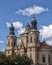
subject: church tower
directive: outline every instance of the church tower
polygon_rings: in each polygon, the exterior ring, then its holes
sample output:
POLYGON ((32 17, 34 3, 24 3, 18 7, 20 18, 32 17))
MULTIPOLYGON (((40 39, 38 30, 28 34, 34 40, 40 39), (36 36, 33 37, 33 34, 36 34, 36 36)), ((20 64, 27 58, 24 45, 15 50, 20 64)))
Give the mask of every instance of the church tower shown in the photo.
MULTIPOLYGON (((28 56, 33 60, 34 64, 37 64, 38 60, 37 59, 38 57, 37 54, 38 52, 37 52, 38 47, 40 46, 40 43, 39 43, 39 32, 37 28, 37 21, 35 17, 33 17, 32 21, 31 21, 31 28, 28 34, 28 40, 30 41, 28 42, 28 46, 30 50, 30 53, 29 52, 27 52, 28 56)), ((28 51, 28 50, 27 51, 28 51)))
POLYGON ((31 43, 34 43, 34 46, 39 46, 39 32, 37 28, 37 21, 35 17, 34 16, 31 22, 31 26, 30 35, 31 36, 30 39, 31 43))
POLYGON ((14 31, 14 27, 12 23, 11 26, 9 28, 9 35, 7 37, 6 50, 5 52, 7 56, 10 55, 14 54, 14 52, 16 45, 16 37, 14 31))

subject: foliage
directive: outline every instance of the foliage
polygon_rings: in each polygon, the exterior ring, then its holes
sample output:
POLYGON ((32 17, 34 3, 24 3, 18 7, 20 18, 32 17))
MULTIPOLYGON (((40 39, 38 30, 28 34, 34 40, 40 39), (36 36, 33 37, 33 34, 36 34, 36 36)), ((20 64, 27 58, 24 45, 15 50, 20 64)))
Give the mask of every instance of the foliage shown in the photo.
POLYGON ((0 63, 2 63, 4 65, 10 65, 14 64, 19 65, 31 65, 33 63, 31 59, 29 57, 22 55, 24 56, 16 55, 11 55, 7 57, 7 56, 2 53, 0 53, 0 63))
POLYGON ((0 64, 7 65, 8 65, 7 58, 5 54, 1 52, 0 53, 0 64))

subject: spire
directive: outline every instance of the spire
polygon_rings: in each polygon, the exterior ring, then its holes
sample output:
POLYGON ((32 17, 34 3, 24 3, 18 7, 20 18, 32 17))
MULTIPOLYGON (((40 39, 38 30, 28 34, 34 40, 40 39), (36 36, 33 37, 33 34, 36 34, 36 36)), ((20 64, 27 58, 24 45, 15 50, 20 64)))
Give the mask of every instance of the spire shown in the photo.
POLYGON ((11 22, 11 26, 9 28, 9 32, 10 30, 9 34, 11 35, 15 35, 14 31, 14 27, 12 23, 11 22))
POLYGON ((34 16, 31 23, 32 27, 32 29, 37 29, 37 22, 34 16))

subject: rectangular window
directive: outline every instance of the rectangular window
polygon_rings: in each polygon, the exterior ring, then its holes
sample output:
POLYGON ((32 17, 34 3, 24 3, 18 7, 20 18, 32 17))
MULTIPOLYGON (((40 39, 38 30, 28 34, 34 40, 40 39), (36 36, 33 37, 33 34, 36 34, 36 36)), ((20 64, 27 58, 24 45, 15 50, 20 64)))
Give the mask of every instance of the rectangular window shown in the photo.
POLYGON ((32 43, 32 37, 30 37, 30 43, 32 43))
POLYGON ((48 57, 48 61, 50 64, 50 54, 48 57))
POLYGON ((45 56, 42 57, 42 62, 45 63, 45 56))

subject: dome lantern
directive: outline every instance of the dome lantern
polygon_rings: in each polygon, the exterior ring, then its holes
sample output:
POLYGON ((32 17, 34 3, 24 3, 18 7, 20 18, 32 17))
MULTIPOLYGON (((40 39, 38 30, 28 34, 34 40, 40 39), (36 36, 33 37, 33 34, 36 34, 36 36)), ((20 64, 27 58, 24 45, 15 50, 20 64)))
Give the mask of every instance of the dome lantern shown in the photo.
POLYGON ((37 29, 37 22, 34 16, 31 23, 32 27, 32 29, 37 29))

